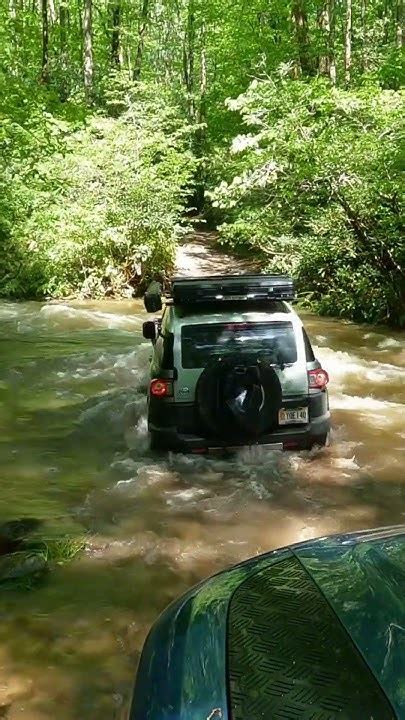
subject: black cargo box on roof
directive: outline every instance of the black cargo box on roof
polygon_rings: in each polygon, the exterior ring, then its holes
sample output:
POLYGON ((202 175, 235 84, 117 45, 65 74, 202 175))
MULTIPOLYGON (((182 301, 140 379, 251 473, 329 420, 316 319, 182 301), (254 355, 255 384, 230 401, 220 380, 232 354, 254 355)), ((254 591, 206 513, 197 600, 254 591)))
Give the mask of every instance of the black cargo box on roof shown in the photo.
POLYGON ((172 279, 170 294, 174 304, 199 303, 215 303, 234 300, 256 302, 279 300, 295 300, 294 284, 291 277, 282 275, 241 275, 237 276, 227 275, 202 277, 194 278, 180 277, 172 279))

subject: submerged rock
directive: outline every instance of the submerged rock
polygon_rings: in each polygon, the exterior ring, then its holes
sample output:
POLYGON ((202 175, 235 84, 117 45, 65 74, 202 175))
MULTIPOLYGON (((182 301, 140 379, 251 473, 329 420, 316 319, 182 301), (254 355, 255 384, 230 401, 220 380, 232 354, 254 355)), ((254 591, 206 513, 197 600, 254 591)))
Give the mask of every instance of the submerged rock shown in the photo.
POLYGON ((43 521, 31 518, 9 521, 0 525, 0 589, 8 585, 18 589, 29 589, 38 583, 49 570, 72 560, 84 547, 84 543, 81 539, 67 536, 53 537, 41 537, 37 534, 30 538, 30 533, 34 533, 42 525, 43 521))
POLYGON ((0 584, 6 582, 20 579, 30 577, 37 579, 47 570, 47 559, 43 554, 26 551, 20 551, 0 557, 0 584))
POLYGON ((9 553, 13 553, 22 547, 27 535, 37 530, 42 525, 42 521, 34 518, 23 518, 20 519, 8 521, 0 525, 0 555, 4 555, 9 553))

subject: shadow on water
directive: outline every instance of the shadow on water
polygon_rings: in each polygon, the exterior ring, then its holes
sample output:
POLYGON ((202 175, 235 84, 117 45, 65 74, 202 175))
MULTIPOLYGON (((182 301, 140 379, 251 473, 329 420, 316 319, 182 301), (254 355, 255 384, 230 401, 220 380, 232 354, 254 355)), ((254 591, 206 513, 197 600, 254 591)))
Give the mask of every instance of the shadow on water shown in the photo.
POLYGON ((138 654, 148 628, 162 608, 185 589, 211 573, 247 557, 278 546, 329 533, 403 522, 405 510, 403 467, 404 457, 403 424, 405 340, 330 320, 307 318, 321 358, 331 375, 331 404, 333 409, 334 441, 330 449, 297 455, 273 453, 261 449, 245 450, 230 459, 175 457, 156 458, 147 451, 144 389, 150 350, 140 339, 141 312, 128 303, 48 306, 0 304, 0 317, 8 312, 0 375, 0 470, 3 481, 0 502, 0 520, 31 516, 43 520, 47 532, 64 532, 86 537, 86 550, 79 560, 51 572, 45 584, 30 593, 2 592, 0 615, 0 716, 13 720, 97 720, 101 717, 121 719, 133 679, 138 654))

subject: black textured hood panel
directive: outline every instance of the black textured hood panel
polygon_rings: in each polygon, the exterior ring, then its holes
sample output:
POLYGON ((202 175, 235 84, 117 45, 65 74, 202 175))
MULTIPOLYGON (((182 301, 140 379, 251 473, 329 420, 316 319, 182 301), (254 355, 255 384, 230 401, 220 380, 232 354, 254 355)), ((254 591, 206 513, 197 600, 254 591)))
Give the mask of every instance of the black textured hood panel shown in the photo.
POLYGON ((298 560, 291 557, 249 577, 235 592, 229 607, 228 626, 228 660, 230 717, 234 720, 396 720, 396 715, 377 681, 324 597, 298 560))

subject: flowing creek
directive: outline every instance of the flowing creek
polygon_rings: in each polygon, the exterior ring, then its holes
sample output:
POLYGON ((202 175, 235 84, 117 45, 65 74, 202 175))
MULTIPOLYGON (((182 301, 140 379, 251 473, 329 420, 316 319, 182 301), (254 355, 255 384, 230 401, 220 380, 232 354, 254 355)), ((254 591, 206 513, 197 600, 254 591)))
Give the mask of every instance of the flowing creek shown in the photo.
POLYGON ((333 418, 333 441, 330 449, 306 454, 275 454, 255 449, 243 451, 232 460, 180 457, 157 459, 147 452, 145 391, 150 350, 140 334, 144 314, 140 301, 0 304, 0 521, 23 517, 41 518, 48 535, 63 532, 86 537, 86 550, 80 558, 52 572, 43 585, 30 591, 1 591, 0 616, 0 716, 12 720, 111 720, 124 717, 139 651, 146 633, 158 613, 173 598, 206 575, 246 557, 288 543, 330 533, 405 522, 405 371, 405 335, 308 315, 304 319, 318 356, 331 376, 330 395, 333 418))

